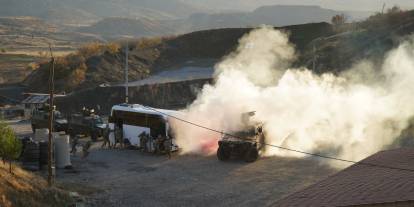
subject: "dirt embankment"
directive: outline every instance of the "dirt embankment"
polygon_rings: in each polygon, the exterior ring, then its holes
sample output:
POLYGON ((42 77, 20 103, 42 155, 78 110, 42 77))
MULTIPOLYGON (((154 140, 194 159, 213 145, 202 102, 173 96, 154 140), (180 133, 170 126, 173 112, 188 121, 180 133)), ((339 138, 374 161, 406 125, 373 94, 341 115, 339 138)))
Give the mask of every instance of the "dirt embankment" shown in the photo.
POLYGON ((29 206, 33 207, 56 206, 67 206, 73 202, 68 193, 64 191, 57 188, 47 188, 47 182, 41 177, 32 173, 27 172, 21 169, 20 167, 14 166, 13 174, 8 173, 9 168, 8 164, 4 166, 3 162, 0 162, 0 206, 5 207, 24 207, 29 206))

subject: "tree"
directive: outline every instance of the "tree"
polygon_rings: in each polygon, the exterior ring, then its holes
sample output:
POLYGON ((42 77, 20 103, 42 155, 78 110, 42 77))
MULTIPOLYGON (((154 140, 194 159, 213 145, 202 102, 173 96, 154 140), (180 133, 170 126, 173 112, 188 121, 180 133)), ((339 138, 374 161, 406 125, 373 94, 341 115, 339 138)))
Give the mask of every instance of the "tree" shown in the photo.
POLYGON ((17 159, 21 153, 22 148, 22 144, 21 143, 16 137, 13 131, 10 127, 3 123, 0 123, 0 155, 2 158, 4 163, 6 159, 9 163, 9 170, 11 174, 12 172, 12 161, 17 159))
POLYGON ((401 8, 397 5, 394 5, 392 8, 388 9, 387 13, 393 14, 400 13, 402 12, 401 8))
POLYGON ((346 22, 346 16, 343 14, 338 15, 340 14, 333 16, 331 20, 332 24, 336 26, 339 25, 345 24, 346 22))

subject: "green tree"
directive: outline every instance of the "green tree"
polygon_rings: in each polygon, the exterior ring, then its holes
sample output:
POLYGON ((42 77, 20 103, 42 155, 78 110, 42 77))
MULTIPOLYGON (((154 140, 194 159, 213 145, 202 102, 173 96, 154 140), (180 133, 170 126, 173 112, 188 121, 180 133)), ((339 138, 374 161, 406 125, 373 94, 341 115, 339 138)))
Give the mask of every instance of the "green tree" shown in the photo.
POLYGON ((12 162, 18 158, 21 153, 22 147, 22 145, 15 135, 14 131, 7 125, 4 123, 0 123, 0 157, 2 157, 3 161, 3 163, 6 159, 9 163, 9 170, 11 174, 12 172, 12 162))

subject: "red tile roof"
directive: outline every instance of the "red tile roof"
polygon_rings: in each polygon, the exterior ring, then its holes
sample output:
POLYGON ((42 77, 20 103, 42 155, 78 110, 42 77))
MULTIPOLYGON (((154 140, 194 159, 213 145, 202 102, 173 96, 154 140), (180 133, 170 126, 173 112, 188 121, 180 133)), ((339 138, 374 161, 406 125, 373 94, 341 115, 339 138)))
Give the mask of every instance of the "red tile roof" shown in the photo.
POLYGON ((360 164, 356 164, 324 180, 305 189, 290 195, 276 202, 273 206, 281 206, 285 207, 294 206, 344 206, 359 205, 388 203, 406 201, 414 201, 414 148, 402 148, 398 149, 379 152, 365 159, 361 162, 398 168, 413 169, 413 171, 407 171, 377 167, 360 164))

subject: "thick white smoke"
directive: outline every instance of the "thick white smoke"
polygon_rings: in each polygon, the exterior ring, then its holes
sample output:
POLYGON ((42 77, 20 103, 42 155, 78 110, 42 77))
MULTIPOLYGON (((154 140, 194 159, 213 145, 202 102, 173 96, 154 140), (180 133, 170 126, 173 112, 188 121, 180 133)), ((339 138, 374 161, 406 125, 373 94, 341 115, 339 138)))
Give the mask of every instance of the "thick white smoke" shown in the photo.
MULTIPOLYGON (((317 152, 352 160, 360 160, 382 149, 393 142, 408 125, 409 120, 414 114, 414 44, 408 40, 386 55, 383 65, 379 68, 374 68, 374 64, 364 60, 339 76, 328 74, 317 75, 305 68, 288 68, 295 58, 294 47, 289 43, 287 34, 267 27, 263 27, 253 31, 240 40, 238 49, 217 65, 215 83, 211 85, 205 85, 198 97, 185 111, 187 120, 230 133, 239 130, 243 127, 240 117, 242 113, 256 110, 255 121, 263 123, 267 143, 310 152, 317 152)), ((183 153, 214 153, 221 135, 180 122, 176 122, 173 127, 183 153)), ((265 155, 292 156, 305 156, 305 155, 268 147, 265 155)))

